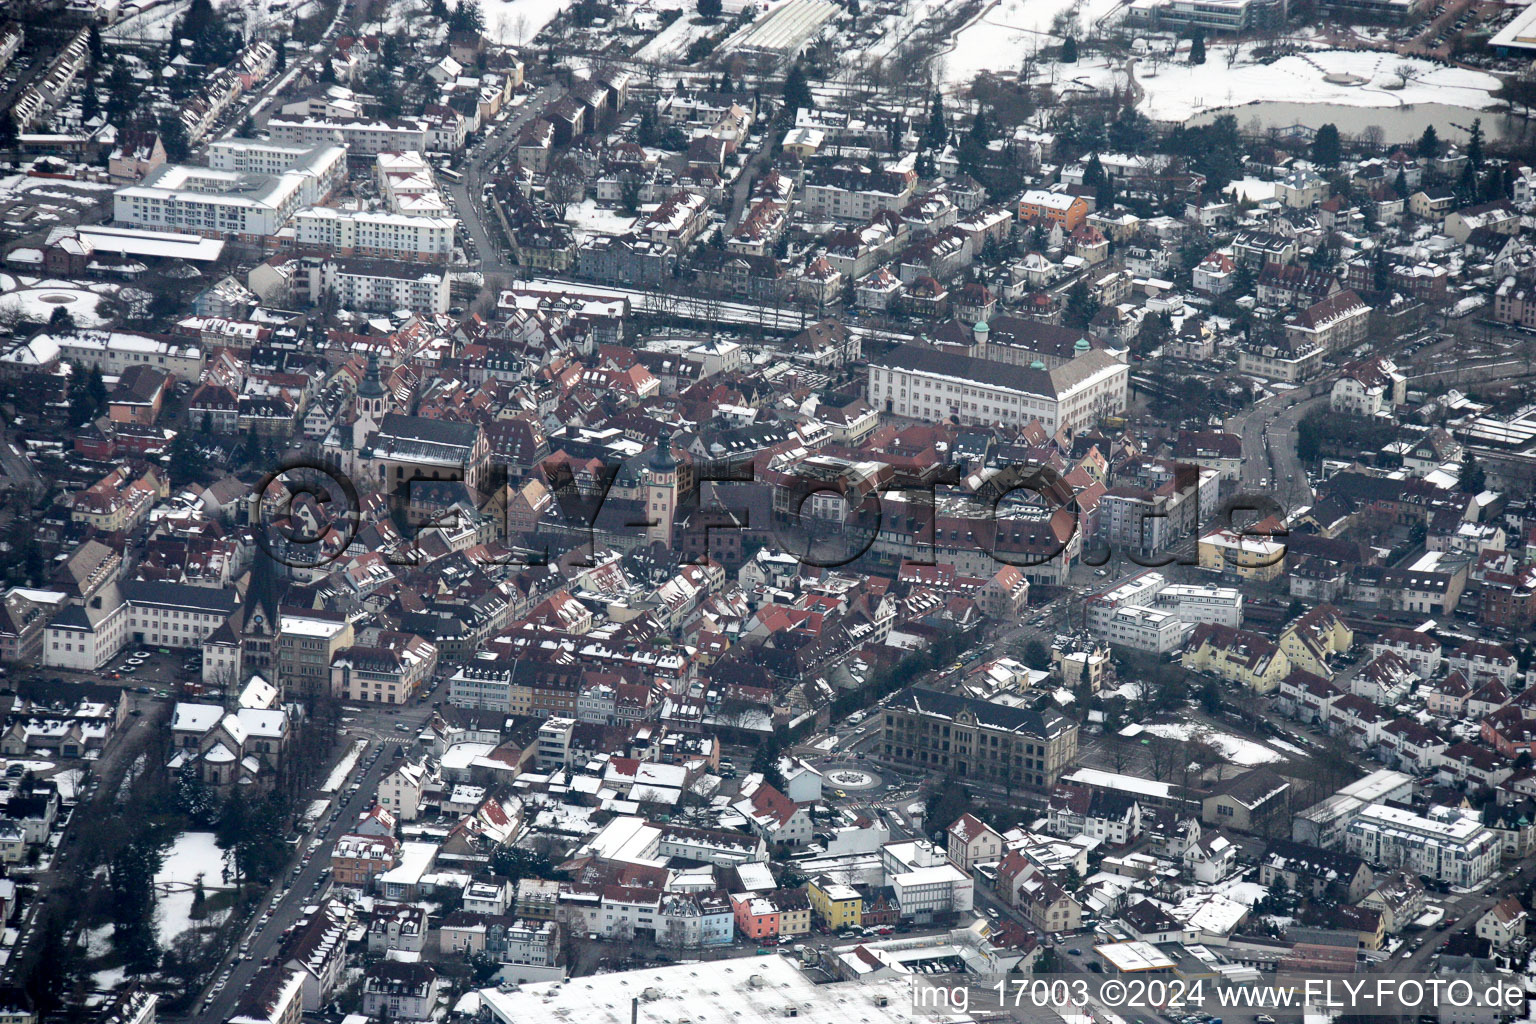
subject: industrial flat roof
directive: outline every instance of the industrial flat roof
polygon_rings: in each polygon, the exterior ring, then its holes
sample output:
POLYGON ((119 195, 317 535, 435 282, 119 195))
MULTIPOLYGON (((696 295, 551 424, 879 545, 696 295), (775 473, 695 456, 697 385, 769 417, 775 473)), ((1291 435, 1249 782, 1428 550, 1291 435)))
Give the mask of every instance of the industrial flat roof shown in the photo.
POLYGON ((1489 45, 1493 47, 1508 47, 1530 49, 1536 49, 1536 6, 1529 6, 1489 40, 1489 45))
POLYGON ((108 226, 81 226, 76 230, 79 236, 90 243, 97 251, 123 255, 181 259, 202 262, 214 262, 220 258, 225 244, 223 240, 177 233, 108 226))
POLYGON ((782 1024, 792 1008, 798 1017, 826 1024, 940 1024, 971 1020, 970 1014, 937 1006, 916 1010, 909 976, 821 985, 783 955, 702 962, 573 978, 566 982, 525 983, 511 993, 488 987, 478 993, 491 1018, 501 1024, 522 1024, 533 1019, 551 1024, 631 1024, 632 1000, 639 998, 639 1018, 647 1024, 680 1024, 684 1021, 730 1021, 734 1024, 782 1024))

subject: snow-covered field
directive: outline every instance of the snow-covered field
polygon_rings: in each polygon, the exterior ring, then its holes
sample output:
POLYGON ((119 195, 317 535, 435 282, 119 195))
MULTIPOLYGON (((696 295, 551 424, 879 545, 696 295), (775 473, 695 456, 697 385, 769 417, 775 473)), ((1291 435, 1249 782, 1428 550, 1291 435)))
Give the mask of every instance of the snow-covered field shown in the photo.
MULTIPOLYGON (((167 947, 176 936, 194 926, 191 917, 197 883, 200 877, 206 895, 217 890, 231 888, 224 880, 224 852, 218 848, 213 832, 186 832, 180 834, 166 853, 155 880, 157 890, 156 921, 157 934, 163 947, 167 947)), ((208 922, 213 924, 223 911, 210 915, 208 922)))
POLYGON ((586 199, 582 203, 569 206, 564 219, 572 226, 573 232, 580 240, 592 235, 603 234, 624 234, 634 225, 636 218, 615 209, 599 208, 595 199, 586 199))
POLYGON ((37 774, 51 771, 54 766, 53 762, 44 760, 24 759, 4 759, 3 767, 8 768, 19 765, 25 770, 37 774))
POLYGON ((1258 883, 1238 880, 1218 884, 1214 890, 1235 901, 1250 907, 1264 899, 1268 894, 1268 888, 1258 883))
POLYGON ((1193 723, 1155 723, 1147 726, 1146 730, 1155 735, 1173 739, 1188 740, 1197 736, 1212 746, 1233 765, 1251 766, 1283 760, 1282 754, 1262 744, 1230 734, 1212 731, 1193 723))
POLYGON ((1277 183, 1250 177, 1246 177, 1232 182, 1227 186, 1226 191, 1232 194, 1233 198, 1240 201, 1245 199, 1251 202, 1259 202, 1274 198, 1277 188, 1277 183))
POLYGON ((482 7, 488 38, 506 45, 521 45, 530 41, 562 12, 574 4, 574 0, 486 0, 482 7))
POLYGON ((1308 752, 1302 748, 1288 742, 1272 738, 1267 741, 1271 746, 1290 754, 1303 757, 1308 756, 1308 752))
POLYGON ((695 10, 691 7, 685 7, 681 15, 634 53, 635 60, 671 60, 681 58, 695 40, 702 37, 719 28, 718 24, 694 24, 695 10))
POLYGON ((850 50, 845 53, 845 59, 856 62, 888 57, 893 53, 919 28, 929 19, 943 0, 909 0, 897 14, 885 18, 882 23, 879 38, 863 50, 850 50))
MULTIPOLYGON (((952 48, 942 56, 944 84, 952 88, 969 84, 980 71, 1017 72, 1027 56, 1061 41, 1050 33, 1058 17, 1064 14, 1074 16, 1077 36, 1085 35, 1088 26, 1113 14, 1121 5, 1121 0, 999 0, 957 34, 952 48)), ((1059 69, 1064 80, 1089 71, 1080 65, 1061 65, 1059 69)))
POLYGON ((1326 50, 1286 57, 1266 65, 1246 62, 1246 52, 1229 70, 1224 46, 1215 45, 1203 66, 1164 62, 1154 69, 1147 60, 1136 63, 1136 82, 1146 93, 1138 109, 1156 121, 1182 121, 1208 110, 1276 100, 1297 103, 1328 103, 1356 107, 1394 107, 1433 102, 1481 110, 1493 102, 1491 94, 1500 84, 1495 76, 1477 71, 1439 66, 1431 62, 1381 52, 1326 50))

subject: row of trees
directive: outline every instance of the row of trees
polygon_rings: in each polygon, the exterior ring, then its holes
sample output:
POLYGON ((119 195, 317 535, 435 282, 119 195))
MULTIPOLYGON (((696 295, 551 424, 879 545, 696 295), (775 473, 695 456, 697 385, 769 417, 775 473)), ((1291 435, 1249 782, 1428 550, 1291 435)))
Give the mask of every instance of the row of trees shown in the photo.
POLYGON ((207 786, 192 767, 169 774, 152 767, 164 763, 163 734, 140 733, 137 750, 122 754, 131 764, 121 784, 104 787, 93 806, 81 809, 97 827, 72 830, 66 860, 59 868, 67 879, 55 888, 40 925, 35 954, 16 973, 41 1013, 50 1014, 79 1003, 88 989, 90 971, 101 965, 84 961, 83 947, 74 940, 75 931, 98 922, 112 925, 113 960, 130 978, 158 975, 164 984, 162 999, 172 1008, 188 1005, 228 947, 228 930, 240 919, 238 914, 210 928, 216 899, 248 907, 258 894, 246 885, 262 885, 278 876, 292 852, 285 839, 297 795, 330 763, 340 711, 335 700, 316 698, 269 793, 253 793, 240 788, 223 795, 207 786), (160 894, 155 882, 167 845, 182 831, 211 829, 225 861, 210 866, 234 892, 209 896, 200 877, 193 883, 192 927, 162 943, 154 921, 160 894))

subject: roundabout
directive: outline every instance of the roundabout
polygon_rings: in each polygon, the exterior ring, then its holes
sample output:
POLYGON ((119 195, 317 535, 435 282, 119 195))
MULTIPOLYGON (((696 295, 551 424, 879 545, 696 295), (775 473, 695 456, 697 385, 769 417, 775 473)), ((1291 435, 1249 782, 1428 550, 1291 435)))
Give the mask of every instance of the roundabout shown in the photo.
POLYGON ((828 771, 824 775, 827 784, 837 789, 848 791, 869 790, 883 785, 881 777, 871 772, 856 768, 839 766, 828 771))

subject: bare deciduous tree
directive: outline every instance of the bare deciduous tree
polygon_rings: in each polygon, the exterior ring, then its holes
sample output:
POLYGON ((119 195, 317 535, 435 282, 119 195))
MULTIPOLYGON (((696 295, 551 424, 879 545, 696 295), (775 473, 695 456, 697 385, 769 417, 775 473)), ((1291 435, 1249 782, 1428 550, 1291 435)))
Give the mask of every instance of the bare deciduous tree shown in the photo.
POLYGON ((557 159, 549 171, 546 182, 545 196, 560 218, 564 218, 570 205, 580 202, 585 196, 586 176, 577 160, 568 154, 557 159))

